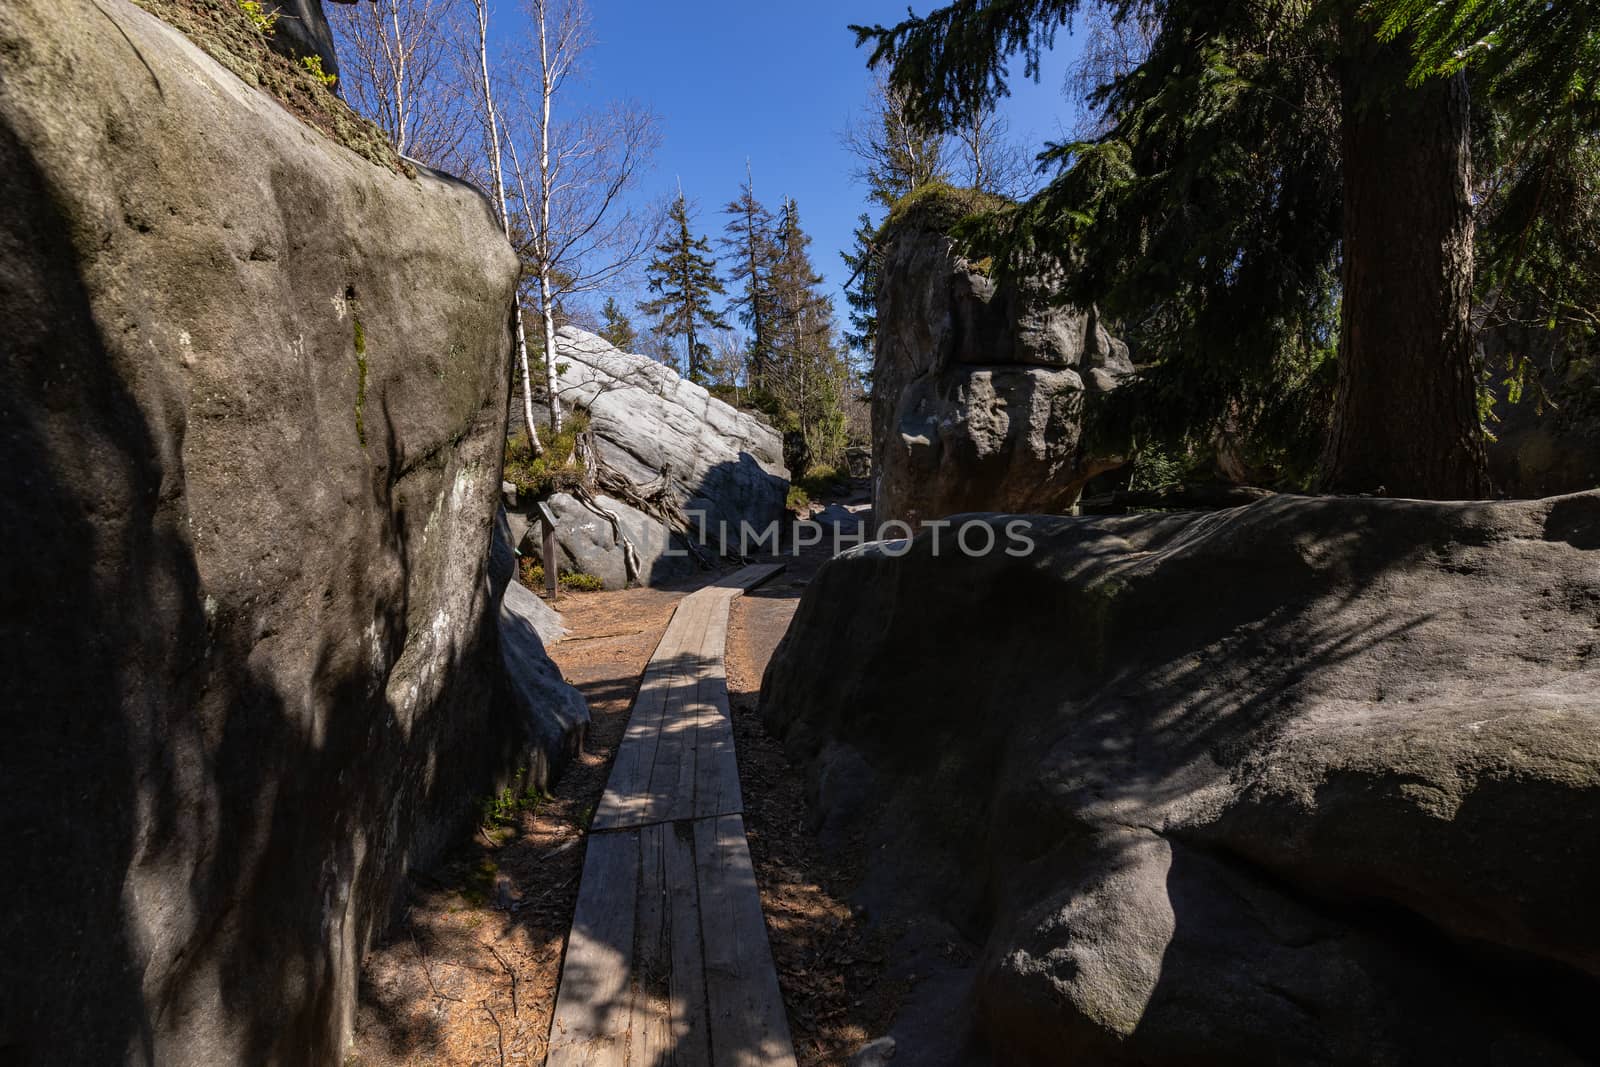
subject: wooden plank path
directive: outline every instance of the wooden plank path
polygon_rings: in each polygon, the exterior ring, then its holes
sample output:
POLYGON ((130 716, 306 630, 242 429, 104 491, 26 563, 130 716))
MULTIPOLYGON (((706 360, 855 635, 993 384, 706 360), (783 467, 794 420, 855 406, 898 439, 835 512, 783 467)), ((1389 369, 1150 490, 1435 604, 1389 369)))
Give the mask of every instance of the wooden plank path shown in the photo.
POLYGON ((746 567, 682 599, 646 670, 604 795, 593 817, 574 921, 564 962, 550 1036, 547 1067, 793 1067, 795 1059, 746 839, 723 662, 731 601, 782 570, 781 564, 746 567))

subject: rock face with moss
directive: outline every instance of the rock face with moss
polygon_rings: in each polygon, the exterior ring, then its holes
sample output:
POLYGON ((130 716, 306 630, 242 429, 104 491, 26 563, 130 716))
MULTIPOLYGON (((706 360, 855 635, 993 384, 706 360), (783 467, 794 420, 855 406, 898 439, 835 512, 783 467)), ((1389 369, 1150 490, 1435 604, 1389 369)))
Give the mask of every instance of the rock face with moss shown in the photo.
MULTIPOLYGON (((826 565, 811 584, 762 684, 762 717, 812 774, 824 824, 862 827, 879 898, 935 908, 985 946, 970 973, 977 1015, 951 1016, 950 1048, 967 1021, 1003 1064, 1593 1064, 1600 1042, 1586 1014, 1600 983, 1600 688, 1600 492, 1533 502, 1465 505, 1391 500, 1278 498, 1214 514, 1032 520, 1030 552, 934 552, 931 530, 905 545, 873 544, 826 565), (853 790, 829 785, 848 771, 853 790)), ((981 517, 1010 548, 1005 518, 981 517)))
POLYGON ((904 220, 891 219, 878 285, 878 336, 873 368, 873 456, 875 512, 879 521, 900 520, 914 524, 968 511, 1060 513, 1072 507, 1090 477, 1120 465, 1121 458, 1097 453, 1083 442, 1086 408, 1133 370, 1125 344, 1112 337, 1094 312, 1052 305, 1053 278, 1048 274, 1001 285, 958 253, 938 211, 907 209, 904 220))
POLYGON ((9 0, 0 6, 0 524, 0 653, 9 717, 0 788, 7 871, 0 906, 0 1059, 21 1063, 338 1063, 353 1010, 361 952, 390 918, 404 871, 452 841, 478 798, 524 765, 530 730, 496 694, 501 668, 486 560, 499 486, 516 259, 476 190, 438 174, 407 177, 330 141, 151 14, 123 0, 9 0))

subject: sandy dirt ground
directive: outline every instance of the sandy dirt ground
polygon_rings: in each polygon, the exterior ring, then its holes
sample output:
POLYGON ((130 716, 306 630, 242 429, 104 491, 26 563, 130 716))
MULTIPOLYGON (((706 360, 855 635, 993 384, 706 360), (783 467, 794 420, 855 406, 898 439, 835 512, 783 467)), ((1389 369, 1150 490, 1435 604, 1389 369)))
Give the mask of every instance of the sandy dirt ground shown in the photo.
POLYGON ((456 1065, 543 1064, 565 940, 574 908, 584 853, 584 832, 601 795, 643 671, 677 605, 691 587, 674 590, 649 589, 564 595, 558 604, 572 633, 549 651, 566 678, 585 694, 593 719, 582 756, 564 770, 547 801, 510 813, 502 826, 478 829, 439 870, 414 877, 405 916, 365 961, 354 1049, 347 1063, 364 1067, 422 1064, 456 1065))

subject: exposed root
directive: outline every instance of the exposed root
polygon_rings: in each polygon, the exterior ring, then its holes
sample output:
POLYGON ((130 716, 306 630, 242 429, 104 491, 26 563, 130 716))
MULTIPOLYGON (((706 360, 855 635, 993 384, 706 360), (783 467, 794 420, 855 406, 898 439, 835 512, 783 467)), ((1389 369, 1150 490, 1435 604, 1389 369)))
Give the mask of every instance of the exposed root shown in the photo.
POLYGON ((702 569, 710 568, 710 558, 697 546, 691 525, 678 500, 665 471, 655 480, 642 487, 604 460, 594 442, 592 427, 578 436, 574 454, 582 463, 584 474, 583 482, 573 494, 586 507, 609 522, 615 540, 624 550, 627 577, 630 584, 638 581, 642 569, 636 547, 624 531, 617 515, 598 501, 599 494, 611 497, 660 522, 671 531, 679 535, 702 569))

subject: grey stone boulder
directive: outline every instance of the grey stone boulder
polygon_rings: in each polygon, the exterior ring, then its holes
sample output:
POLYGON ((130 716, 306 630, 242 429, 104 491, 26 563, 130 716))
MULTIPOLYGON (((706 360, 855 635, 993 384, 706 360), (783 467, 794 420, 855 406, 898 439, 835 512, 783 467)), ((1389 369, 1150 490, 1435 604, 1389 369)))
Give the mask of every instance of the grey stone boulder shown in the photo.
POLYGON ((513 609, 521 621, 532 628, 544 646, 556 644, 571 632, 564 624, 563 616, 540 597, 537 592, 529 589, 515 580, 508 586, 507 598, 513 601, 513 609))
POLYGON ((649 357, 620 352, 602 338, 568 325, 558 331, 556 365, 561 402, 566 408, 588 413, 601 458, 641 487, 666 479, 674 504, 701 517, 715 543, 724 523, 736 542, 740 522, 760 528, 783 517, 790 473, 783 465, 782 437, 762 419, 736 409, 649 357))
POLYGON ((1125 344, 1110 335, 1094 309, 1083 311, 1055 304, 1058 275, 1047 270, 1018 284, 999 285, 959 255, 948 235, 912 226, 892 237, 878 286, 878 337, 874 358, 872 475, 878 519, 919 523, 971 510, 1061 513, 1073 506, 1090 477, 1121 465, 1121 457, 1098 453, 1082 440, 1086 409, 1134 370, 1125 344))
MULTIPOLYGON (((564 570, 597 576, 609 590, 627 587, 628 577, 624 550, 608 520, 569 494, 557 494, 545 502, 557 519, 557 546, 564 570)), ((603 494, 595 500, 618 517, 623 532, 634 545, 640 568, 640 581, 647 585, 667 583, 689 577, 699 568, 684 539, 653 518, 603 494)), ((541 536, 536 526, 530 533, 525 552, 532 550, 531 540, 541 536)))
MULTIPOLYGON (((1600 709, 1600 493, 1538 501, 1488 504, 1278 497, 1231 511, 1098 519, 1026 518, 1031 549, 970 557, 931 538, 865 546, 825 565, 810 585, 762 684, 762 716, 816 782, 825 783, 846 747, 869 766, 875 801, 815 789, 824 826, 849 818, 866 837, 878 897, 941 913, 985 943, 975 985, 976 1019, 1000 1062, 1020 1064, 1593 1063, 1600 1051, 1585 1010, 1600 984, 1600 709)), ((964 516, 994 529, 1003 550, 1010 516, 964 516)))
POLYGON ((5 683, 7 738, 0 764, 0 837, 7 860, 0 888, 0 1060, 22 1064, 342 1063, 365 950, 392 918, 410 868, 431 862, 469 826, 480 799, 509 781, 525 748, 524 728, 496 696, 500 664, 488 557, 499 487, 517 261, 480 192, 428 172, 410 178, 374 165, 315 131, 128 0, 8 0, 0 6, 0 594, 0 678, 5 683))
POLYGON ((564 635, 559 616, 534 593, 514 580, 507 586, 500 605, 498 620, 501 655, 508 696, 515 716, 526 732, 526 749, 519 769, 526 769, 523 784, 545 791, 568 760, 581 752, 590 717, 586 701, 578 690, 567 683, 546 652, 547 634, 564 635))

